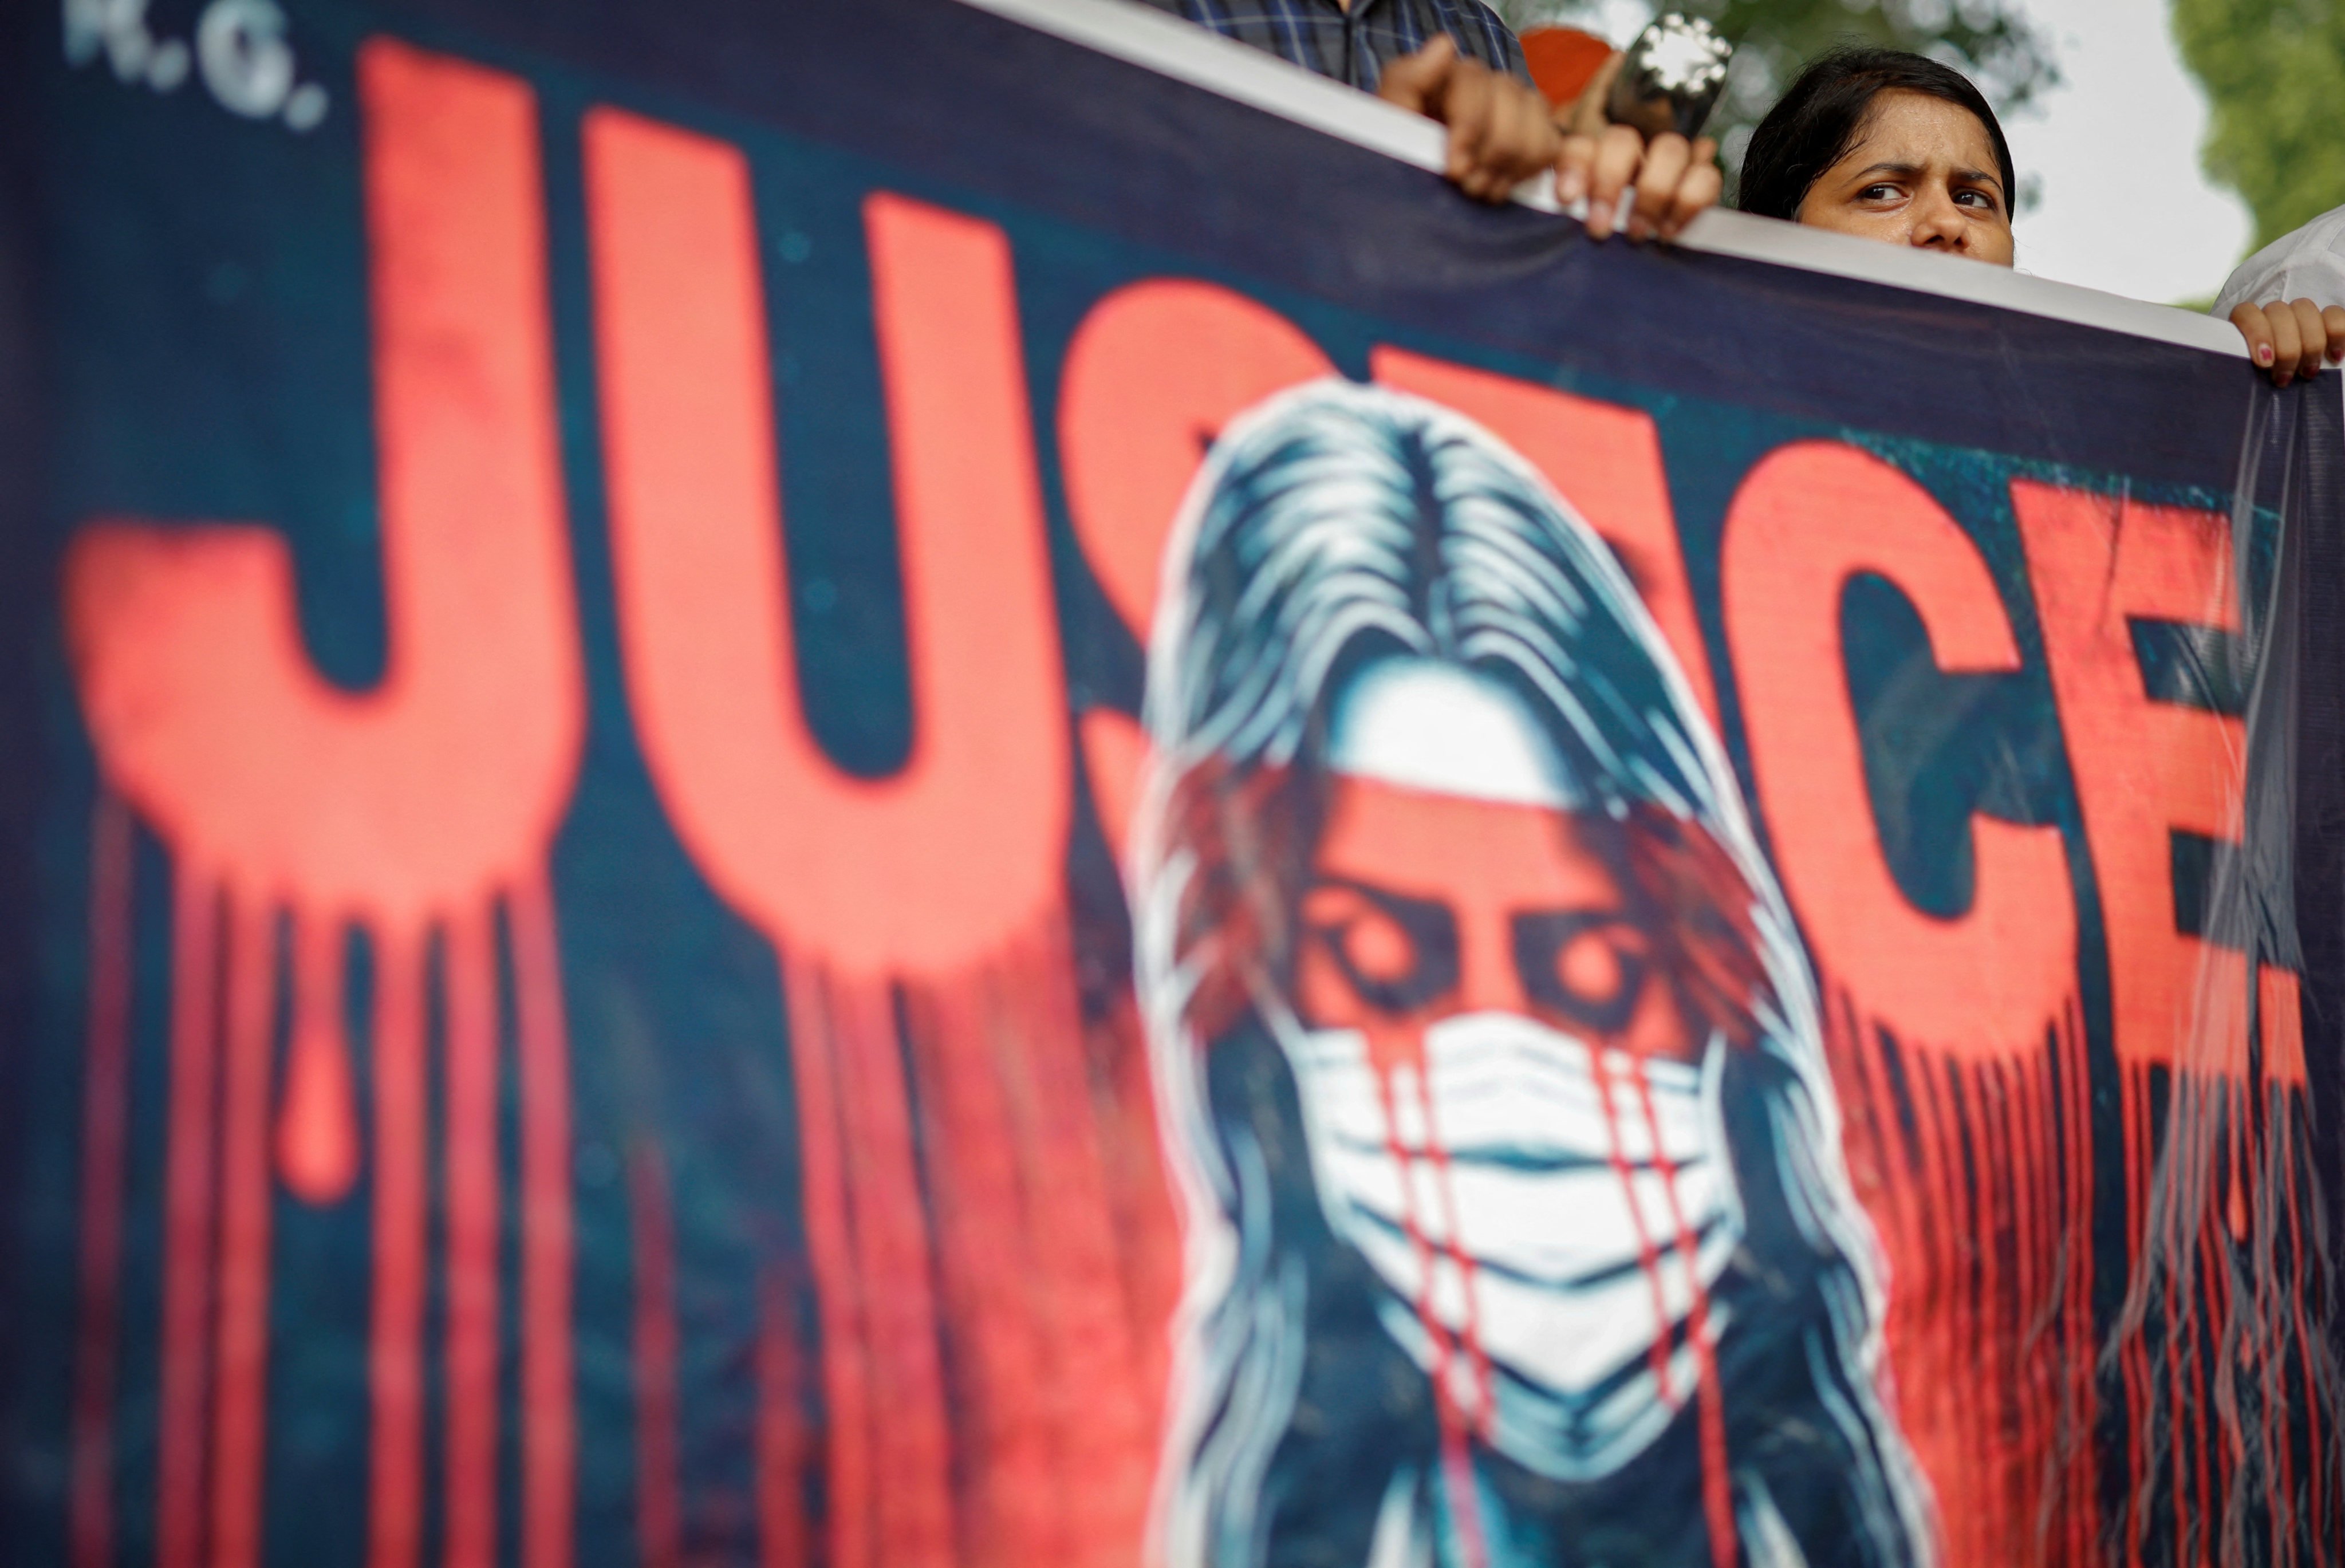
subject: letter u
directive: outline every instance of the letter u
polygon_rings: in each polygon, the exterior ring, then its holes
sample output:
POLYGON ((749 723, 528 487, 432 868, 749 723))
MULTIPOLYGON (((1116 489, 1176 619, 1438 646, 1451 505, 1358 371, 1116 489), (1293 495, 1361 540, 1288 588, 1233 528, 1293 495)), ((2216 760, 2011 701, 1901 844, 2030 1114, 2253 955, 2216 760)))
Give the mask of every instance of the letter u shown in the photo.
POLYGON ((798 704, 758 252, 746 160, 729 145, 606 107, 590 114, 584 136, 609 503, 625 677, 648 767, 687 850, 724 896, 776 941, 852 975, 939 974, 996 952, 1058 903, 1071 789, 1065 697, 1008 248, 998 228, 882 193, 868 199, 866 215, 898 515, 916 728, 909 763, 890 779, 858 780, 830 765, 806 728, 798 704))

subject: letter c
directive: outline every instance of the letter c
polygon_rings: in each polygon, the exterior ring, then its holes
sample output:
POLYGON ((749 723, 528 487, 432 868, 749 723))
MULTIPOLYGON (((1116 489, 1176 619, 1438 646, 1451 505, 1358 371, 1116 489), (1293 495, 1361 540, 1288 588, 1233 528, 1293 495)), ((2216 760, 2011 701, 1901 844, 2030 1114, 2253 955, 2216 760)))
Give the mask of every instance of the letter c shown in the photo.
POLYGON ((1938 667, 1951 673, 2005 673, 2022 666, 2002 599, 1976 546, 1923 486, 1884 461, 1842 443, 1805 442, 1771 453, 1745 480, 1730 510, 1721 551, 1723 607, 1760 800, 1782 881, 1824 972, 1850 989, 1862 1010, 1905 1040, 1977 1058, 2034 1044, 2058 1016, 2075 982, 2076 915, 2060 830, 1972 818, 1974 887, 1969 910, 1949 920, 1917 910, 1898 887, 1881 850, 1839 632, 1842 590, 1854 575, 1876 572, 1899 587, 1921 616, 1938 667))

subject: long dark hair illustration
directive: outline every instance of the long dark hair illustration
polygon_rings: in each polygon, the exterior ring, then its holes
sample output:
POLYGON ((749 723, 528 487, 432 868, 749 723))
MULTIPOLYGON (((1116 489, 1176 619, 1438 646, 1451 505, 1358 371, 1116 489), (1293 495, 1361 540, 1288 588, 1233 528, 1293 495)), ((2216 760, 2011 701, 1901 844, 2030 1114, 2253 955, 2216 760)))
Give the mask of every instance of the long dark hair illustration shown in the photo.
POLYGON ((1846 1173, 1809 966, 1721 746, 1661 637, 1607 546, 1529 465, 1474 423, 1420 398, 1330 382, 1281 394, 1229 428, 1193 485, 1168 552, 1145 709, 1154 761, 1130 853, 1139 991, 1151 1035, 1162 1125, 1184 1205, 1186 1287, 1153 1529, 1159 1558, 1173 1564, 1917 1563, 1932 1560, 1929 1499, 1880 1388, 1881 1265, 1846 1173))

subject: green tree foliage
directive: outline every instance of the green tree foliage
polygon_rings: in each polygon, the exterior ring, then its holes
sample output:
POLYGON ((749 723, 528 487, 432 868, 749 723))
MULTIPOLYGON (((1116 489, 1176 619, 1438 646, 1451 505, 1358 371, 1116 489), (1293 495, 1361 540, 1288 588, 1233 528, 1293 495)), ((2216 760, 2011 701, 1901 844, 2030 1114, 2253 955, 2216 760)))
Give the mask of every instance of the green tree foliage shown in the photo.
POLYGON ((2345 200, 2345 0, 2174 0, 2172 20, 2184 60, 2209 93, 2212 126, 2202 156, 2208 175, 2239 191, 2254 213, 2258 248, 2345 200))
MULTIPOLYGON (((2046 41, 2029 24, 2017 0, 1670 0, 1665 7, 1707 17, 1738 47, 1727 91, 1708 129, 1720 137, 1728 168, 1736 168, 1751 131, 1803 62, 1838 44, 1871 43, 1931 55, 1962 70, 1978 83, 2000 114, 2017 107, 2060 79, 2046 41)), ((1493 0, 1494 6, 1518 30, 1544 25, 1590 25, 1593 0, 1493 0)), ((2229 0, 2177 0, 2177 4, 2218 7, 2229 0)))

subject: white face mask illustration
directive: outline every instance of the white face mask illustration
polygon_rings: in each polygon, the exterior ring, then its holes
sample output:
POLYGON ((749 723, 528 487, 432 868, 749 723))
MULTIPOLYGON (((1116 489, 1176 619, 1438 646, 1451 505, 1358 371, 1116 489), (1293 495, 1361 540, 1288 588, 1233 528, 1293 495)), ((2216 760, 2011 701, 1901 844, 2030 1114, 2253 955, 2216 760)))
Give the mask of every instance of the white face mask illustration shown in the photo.
POLYGON ((1328 759, 1338 781, 1303 918, 1320 951, 1305 960, 1300 1013, 1276 1025, 1295 1074, 1316 1182, 1329 1220, 1389 1288, 1377 1305, 1386 1327, 1445 1392, 1447 1408, 1522 1463, 1558 1478, 1607 1473, 1651 1441, 1695 1392, 1700 1369, 1695 1319, 1714 1336, 1724 1326, 1707 1300, 1741 1237, 1711 1083, 1721 1047, 1673 1010, 1650 941, 1635 927, 1619 876, 1572 821, 1599 811, 1518 694, 1477 671, 1399 657, 1363 671, 1335 707, 1328 759), (1540 947, 1540 931, 1581 933, 1540 947))
MULTIPOLYGON (((1714 1094, 1699 1064, 1601 1051, 1518 1014, 1479 1013, 1442 1019, 1424 1033, 1423 1064, 1379 1071, 1357 1031, 1291 1029, 1284 1040, 1298 1080, 1315 1174, 1330 1223, 1366 1257, 1391 1291, 1379 1308, 1387 1327, 1429 1375, 1446 1378, 1457 1410, 1488 1429, 1497 1446, 1540 1471, 1574 1479, 1612 1471, 1651 1441, 1693 1392, 1700 1369, 1689 1326, 1697 1296, 1708 1298, 1741 1238, 1714 1094)), ((1724 1329, 1716 1305, 1710 1306, 1710 1332, 1724 1329)))

